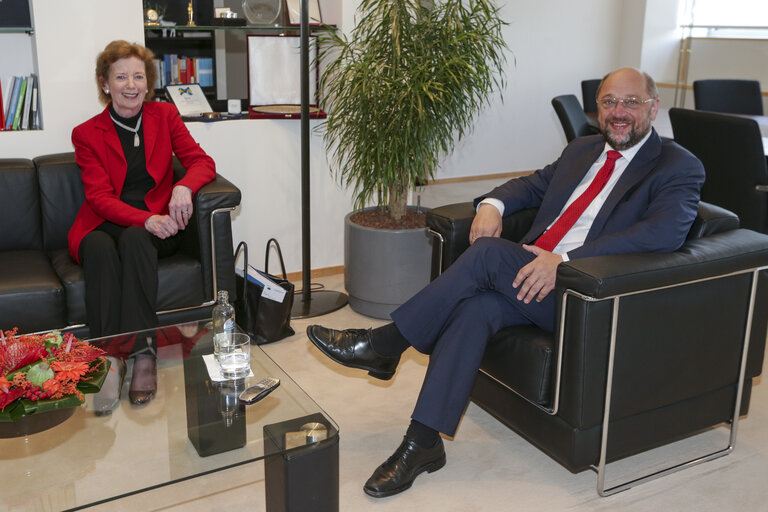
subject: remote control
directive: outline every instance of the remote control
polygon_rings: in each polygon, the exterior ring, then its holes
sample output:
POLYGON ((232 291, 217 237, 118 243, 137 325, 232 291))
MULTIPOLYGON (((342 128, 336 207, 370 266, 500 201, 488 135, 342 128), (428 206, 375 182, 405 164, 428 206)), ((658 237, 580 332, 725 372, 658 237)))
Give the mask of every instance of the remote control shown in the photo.
POLYGON ((244 391, 239 396, 240 401, 249 405, 258 402, 278 387, 280 383, 279 379, 272 377, 266 377, 244 391))

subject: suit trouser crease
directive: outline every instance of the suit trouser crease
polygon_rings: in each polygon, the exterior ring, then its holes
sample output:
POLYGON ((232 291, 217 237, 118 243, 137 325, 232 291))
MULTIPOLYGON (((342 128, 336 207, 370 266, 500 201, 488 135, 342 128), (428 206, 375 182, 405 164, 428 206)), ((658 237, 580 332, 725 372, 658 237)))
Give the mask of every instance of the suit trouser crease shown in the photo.
POLYGON ((528 305, 516 298, 518 290, 511 285, 520 268, 532 261, 535 257, 520 245, 503 239, 486 237, 479 239, 466 251, 439 277, 391 314, 398 329, 414 348, 431 356, 429 365, 412 418, 447 435, 454 435, 472 389, 489 337, 502 328, 514 325, 534 324, 552 332, 554 321, 554 300, 552 292, 541 302, 531 301, 528 305))

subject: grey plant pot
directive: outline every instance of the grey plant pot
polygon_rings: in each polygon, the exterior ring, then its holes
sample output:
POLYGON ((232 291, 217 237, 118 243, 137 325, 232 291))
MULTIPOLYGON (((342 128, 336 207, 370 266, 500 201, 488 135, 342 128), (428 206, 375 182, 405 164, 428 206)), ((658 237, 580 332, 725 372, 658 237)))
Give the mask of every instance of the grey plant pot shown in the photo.
POLYGON ((433 241, 426 228, 397 230, 378 229, 361 226, 350 221, 353 212, 345 216, 345 250, 344 254, 345 286, 349 296, 349 304, 353 310, 367 316, 383 319, 390 319, 390 313, 429 283, 431 267, 432 245, 433 241))

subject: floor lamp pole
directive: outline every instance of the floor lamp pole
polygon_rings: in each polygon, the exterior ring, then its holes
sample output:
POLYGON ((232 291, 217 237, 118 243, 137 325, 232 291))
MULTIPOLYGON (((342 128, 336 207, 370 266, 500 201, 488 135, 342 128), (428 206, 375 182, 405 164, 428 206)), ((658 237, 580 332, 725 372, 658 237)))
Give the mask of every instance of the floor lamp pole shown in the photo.
POLYGON ((310 64, 309 59, 309 0, 301 0, 300 31, 301 119, 301 189, 302 215, 302 295, 294 298, 294 303, 291 314, 291 318, 304 318, 322 315, 337 310, 347 304, 348 298, 346 294, 337 291, 323 290, 311 291, 311 241, 310 218, 310 180, 309 149, 310 139, 309 122, 310 118, 309 107, 310 64))

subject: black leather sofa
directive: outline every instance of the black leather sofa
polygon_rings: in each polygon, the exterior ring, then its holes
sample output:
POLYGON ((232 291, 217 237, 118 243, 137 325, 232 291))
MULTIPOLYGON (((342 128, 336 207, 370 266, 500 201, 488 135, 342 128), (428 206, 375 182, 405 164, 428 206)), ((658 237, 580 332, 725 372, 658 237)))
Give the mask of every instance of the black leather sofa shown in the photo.
MULTIPOLYGON (((768 236, 738 228, 738 217, 724 209, 701 202, 695 222, 683 247, 671 254, 634 254, 577 259, 559 265, 556 280, 556 328, 554 334, 531 326, 506 328, 491 338, 472 392, 472 400, 574 473, 591 467, 598 472, 598 493, 608 495, 664 473, 652 474, 606 489, 604 481, 606 463, 681 439, 721 423, 735 423, 748 409, 752 381, 762 370, 768 311, 768 236), (747 358, 741 360, 745 339, 748 343, 747 358)), ((468 233, 475 212, 470 202, 434 208, 427 215, 428 228, 443 242, 434 246, 433 277, 452 263, 468 246, 468 233)), ((502 236, 516 241, 523 237, 537 211, 527 210, 505 217, 502 236)), ((725 455, 734 449, 736 426, 728 445, 697 462, 725 455)))
MULTIPOLYGON (((75 161, 73 152, 38 157, 33 160, 23 159, 0 159, 0 329, 18 328, 21 333, 58 329, 71 331, 81 336, 87 336, 82 268, 70 257, 67 246, 67 234, 84 199, 80 170, 75 161)), ((230 212, 240 203, 241 193, 237 188, 218 174, 214 181, 204 186, 194 197, 194 215, 182 236, 181 248, 177 254, 159 261, 158 317, 163 325, 203 318, 210 314, 217 288, 234 292, 234 267, 230 212)), ((175 160, 174 169, 177 179, 186 171, 175 160)))

